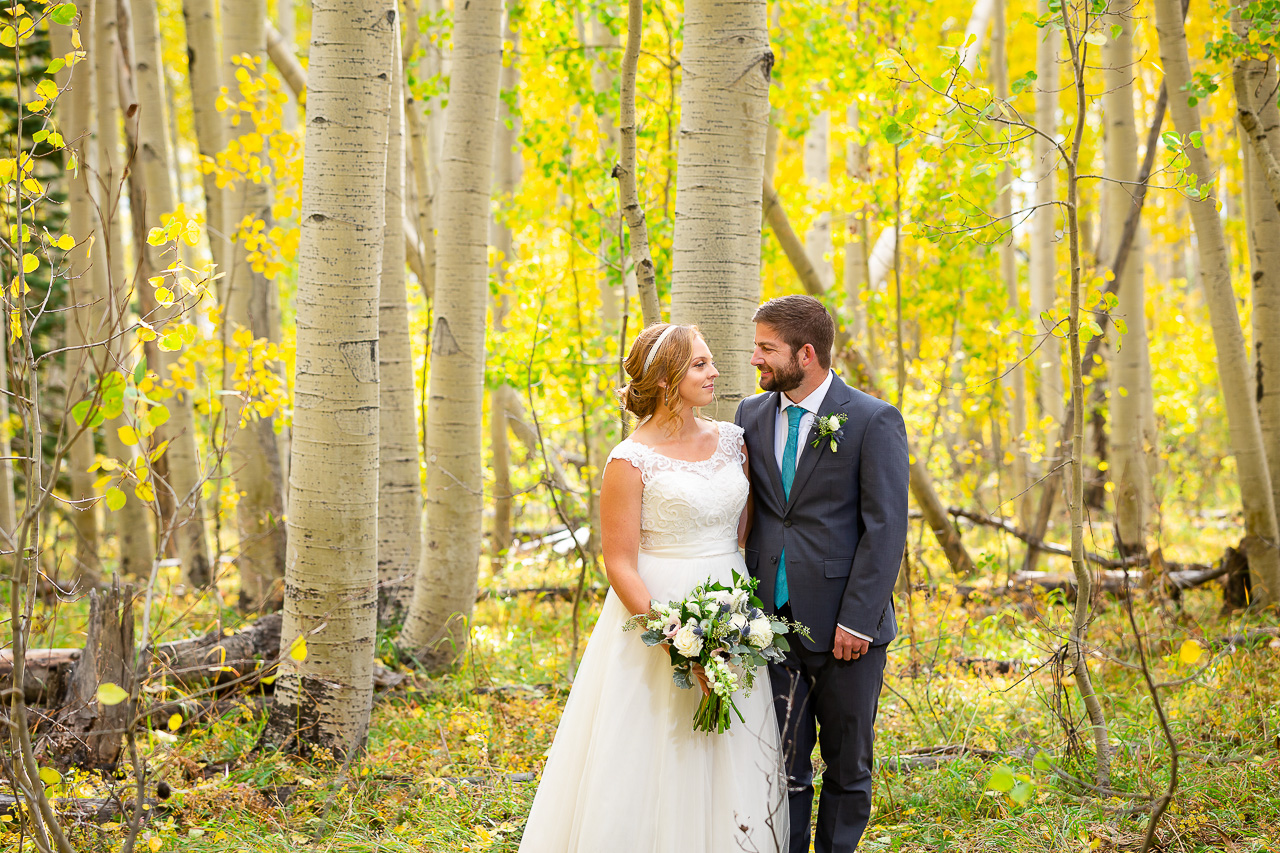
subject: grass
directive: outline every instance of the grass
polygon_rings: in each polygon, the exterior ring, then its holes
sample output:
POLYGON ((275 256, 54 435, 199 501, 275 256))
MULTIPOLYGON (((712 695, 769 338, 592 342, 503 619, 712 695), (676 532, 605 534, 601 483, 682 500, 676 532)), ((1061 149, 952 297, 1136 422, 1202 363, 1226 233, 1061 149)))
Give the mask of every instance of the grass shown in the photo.
MULTIPOLYGON (((478 604, 469 655, 445 677, 412 676, 411 687, 377 698, 367 752, 342 777, 334 766, 282 755, 250 756, 262 719, 249 704, 179 734, 148 732, 142 740, 151 772, 174 787, 166 815, 148 825, 139 850, 200 851, 515 851, 537 783, 508 778, 539 771, 568 692, 570 604, 520 596, 478 604)), ((891 650, 878 727, 877 752, 882 758, 947 744, 993 751, 991 760, 966 754, 914 773, 877 772, 873 818, 861 849, 868 851, 1084 851, 1137 850, 1146 824, 1146 812, 1130 813, 1131 799, 1081 795, 1057 780, 1045 762, 1086 780, 1092 777, 1092 741, 1073 689, 1052 664, 1069 612, 1056 600, 963 602, 945 593, 928 597, 919 593, 899 606, 903 632, 891 650), (1027 785, 1023 803, 987 787, 997 765, 1006 767, 1027 785), (1023 661, 1021 670, 1004 675, 959 663, 964 657, 1023 661)), ((1189 593, 1178 611, 1139 599, 1137 614, 1158 681, 1192 680, 1161 693, 1183 756, 1178 793, 1161 826, 1160 842, 1169 851, 1280 851, 1280 641, 1226 652, 1209 641, 1245 627, 1276 626, 1275 619, 1220 618, 1216 590, 1189 593), (1189 639, 1204 651, 1194 664, 1182 653, 1189 639)), ((1139 672, 1132 668, 1138 656, 1124 610, 1114 600, 1103 599, 1091 631, 1091 668, 1109 717, 1116 789, 1145 797, 1161 794, 1168 782, 1169 754, 1139 672)), ((207 627, 219 615, 205 603, 160 596, 155 620, 170 634, 207 627)), ((80 604, 44 614, 40 643, 79 646, 80 604)), ((568 568, 526 563, 484 586, 562 585, 570 580, 568 568)), ((127 829, 111 824, 72 830, 77 850, 116 850, 127 829)), ((57 795, 100 796, 107 783, 82 774, 54 787, 57 795)), ((581 627, 587 637, 598 606, 584 606, 581 627)))

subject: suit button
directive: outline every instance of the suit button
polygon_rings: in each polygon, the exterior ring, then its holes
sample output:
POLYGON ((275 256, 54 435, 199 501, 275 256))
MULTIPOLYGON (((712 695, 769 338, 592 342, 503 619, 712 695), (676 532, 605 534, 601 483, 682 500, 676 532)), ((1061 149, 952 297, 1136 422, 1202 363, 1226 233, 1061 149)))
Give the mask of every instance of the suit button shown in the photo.
POLYGON ((785 519, 783 523, 784 527, 788 528, 792 526, 792 521, 789 519, 785 519))
POLYGON ((778 556, 777 558, 776 556, 771 558, 771 562, 776 565, 778 561, 778 556))

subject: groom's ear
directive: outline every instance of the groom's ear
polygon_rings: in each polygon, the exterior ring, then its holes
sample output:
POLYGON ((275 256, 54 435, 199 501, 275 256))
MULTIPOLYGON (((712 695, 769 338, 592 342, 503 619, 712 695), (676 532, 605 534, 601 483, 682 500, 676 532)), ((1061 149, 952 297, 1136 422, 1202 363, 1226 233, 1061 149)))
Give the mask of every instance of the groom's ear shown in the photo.
POLYGON ((803 366, 807 367, 810 362, 814 361, 817 357, 816 350, 812 344, 806 343, 802 347, 798 354, 803 366))

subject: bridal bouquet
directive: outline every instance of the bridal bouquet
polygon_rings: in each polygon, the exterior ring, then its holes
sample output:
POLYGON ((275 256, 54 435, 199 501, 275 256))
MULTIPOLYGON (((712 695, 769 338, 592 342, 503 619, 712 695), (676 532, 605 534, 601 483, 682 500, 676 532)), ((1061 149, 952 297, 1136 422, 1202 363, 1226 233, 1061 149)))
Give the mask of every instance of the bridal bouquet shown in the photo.
POLYGON ((694 687, 693 665, 701 665, 710 693, 704 697, 694 716, 694 730, 723 733, 731 726, 730 712, 743 719, 733 701, 732 693, 741 686, 748 694, 755 683, 756 668, 769 662, 780 662, 790 645, 784 634, 799 633, 808 636, 808 629, 796 622, 765 614, 761 602, 753 593, 758 583, 757 579, 739 576, 735 571, 732 586, 709 581, 693 589, 686 598, 661 605, 654 601, 649 612, 632 617, 623 625, 625 631, 643 627, 642 641, 649 646, 664 644, 669 646, 675 684, 684 689, 694 687))

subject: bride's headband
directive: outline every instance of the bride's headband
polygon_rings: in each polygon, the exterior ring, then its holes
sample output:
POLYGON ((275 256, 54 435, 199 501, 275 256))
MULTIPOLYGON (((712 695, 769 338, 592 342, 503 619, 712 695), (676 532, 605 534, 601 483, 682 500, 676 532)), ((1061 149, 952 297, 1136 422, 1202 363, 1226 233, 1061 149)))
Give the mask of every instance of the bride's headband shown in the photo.
POLYGON ((678 326, 675 324, 670 324, 661 334, 654 345, 649 351, 646 357, 642 373, 647 373, 659 350, 667 338, 678 326))

